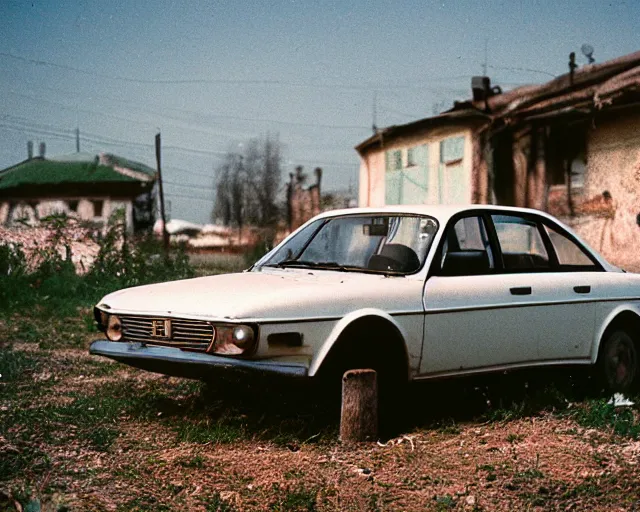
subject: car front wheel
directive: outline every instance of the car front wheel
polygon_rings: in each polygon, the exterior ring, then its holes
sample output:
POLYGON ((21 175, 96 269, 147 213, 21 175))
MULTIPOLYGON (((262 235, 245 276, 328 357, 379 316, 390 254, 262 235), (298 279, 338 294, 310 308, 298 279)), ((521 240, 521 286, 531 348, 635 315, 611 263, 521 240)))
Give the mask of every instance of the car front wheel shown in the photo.
POLYGON ((603 384, 609 391, 625 393, 637 390, 640 376, 638 366, 639 362, 638 355, 638 348, 636 344, 629 334, 623 330, 615 330, 606 336, 603 343, 599 360, 599 371, 603 384))

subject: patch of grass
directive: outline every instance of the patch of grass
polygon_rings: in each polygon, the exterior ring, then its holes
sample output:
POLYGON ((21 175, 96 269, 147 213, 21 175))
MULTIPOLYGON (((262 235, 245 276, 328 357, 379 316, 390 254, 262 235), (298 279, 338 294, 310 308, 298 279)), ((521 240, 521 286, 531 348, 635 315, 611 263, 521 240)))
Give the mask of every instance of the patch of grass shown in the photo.
POLYGON ((0 348, 0 387, 3 391, 1 397, 7 397, 5 386, 8 387, 14 386, 19 382, 29 379, 31 375, 37 371, 40 366, 40 362, 38 358, 28 353, 21 351, 16 351, 10 346, 0 348))
POLYGON ((186 468, 192 468, 201 469, 205 467, 205 460, 199 453, 194 456, 189 458, 180 459, 178 462, 179 465, 186 468))
POLYGON ((206 512, 235 512, 236 508, 231 504, 222 499, 219 493, 215 492, 212 496, 206 499, 204 503, 206 512))
POLYGON ((586 428, 592 428, 610 430, 620 436, 636 439, 640 439, 640 418, 636 410, 630 407, 616 407, 612 404, 608 404, 606 399, 600 399, 586 401, 583 405, 572 410, 571 415, 577 423, 586 428))
POLYGON ((292 469, 287 471, 283 474, 284 478, 289 480, 302 478, 306 474, 302 471, 296 469, 292 469))
POLYGON ((434 500, 436 504, 435 510, 439 511, 444 511, 452 509, 455 507, 455 499, 450 495, 448 494, 443 496, 434 496, 434 500))
POLYGON ((132 499, 118 506, 117 512, 167 512, 173 510, 170 506, 158 501, 156 497, 152 495, 144 495, 132 499))
POLYGON ((119 435, 119 432, 115 429, 101 426, 94 429, 87 434, 86 437, 89 441, 94 449, 98 451, 106 451, 111 446, 113 442, 119 435))
POLYGON ((303 487, 299 487, 292 489, 287 488, 283 489, 276 484, 273 489, 280 493, 284 491, 283 495, 277 497, 269 506, 269 510, 273 512, 303 512, 305 511, 312 512, 317 510, 317 505, 318 489, 315 488, 307 489, 303 487))
POLYGON ((221 420, 212 422, 207 419, 195 422, 191 421, 176 422, 175 429, 178 441, 190 443, 189 442, 202 444, 207 443, 231 443, 243 437, 245 433, 245 430, 236 418, 230 418, 227 420, 221 420))
POLYGON ((441 425, 439 426, 438 431, 444 434, 456 435, 460 434, 461 430, 453 418, 449 418, 442 421, 441 425))

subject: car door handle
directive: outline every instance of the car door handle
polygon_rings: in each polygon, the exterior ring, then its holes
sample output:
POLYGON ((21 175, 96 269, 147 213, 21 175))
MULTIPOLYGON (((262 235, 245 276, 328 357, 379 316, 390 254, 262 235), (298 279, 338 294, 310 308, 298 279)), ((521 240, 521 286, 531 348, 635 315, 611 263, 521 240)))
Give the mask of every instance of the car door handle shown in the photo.
POLYGON ((532 291, 532 287, 513 287, 515 288, 510 288, 510 293, 513 295, 531 295, 532 291))
POLYGON ((585 286, 574 286, 573 289, 575 293, 583 294, 587 294, 590 293, 591 289, 591 286, 587 285, 583 285, 585 286))

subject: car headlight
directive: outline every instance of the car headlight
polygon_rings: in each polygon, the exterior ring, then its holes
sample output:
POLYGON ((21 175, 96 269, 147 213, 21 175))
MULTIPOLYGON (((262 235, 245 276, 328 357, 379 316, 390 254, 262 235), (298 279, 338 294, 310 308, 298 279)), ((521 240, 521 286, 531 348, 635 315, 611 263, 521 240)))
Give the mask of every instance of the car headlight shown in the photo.
POLYGON ((225 355, 239 355, 247 352, 253 347, 255 338, 254 328, 246 325, 215 325, 215 332, 214 339, 208 350, 209 353, 225 355))
POLYGON ((115 315, 109 315, 107 321, 105 333, 109 340, 114 341, 118 341, 122 339, 122 325, 120 319, 115 315))

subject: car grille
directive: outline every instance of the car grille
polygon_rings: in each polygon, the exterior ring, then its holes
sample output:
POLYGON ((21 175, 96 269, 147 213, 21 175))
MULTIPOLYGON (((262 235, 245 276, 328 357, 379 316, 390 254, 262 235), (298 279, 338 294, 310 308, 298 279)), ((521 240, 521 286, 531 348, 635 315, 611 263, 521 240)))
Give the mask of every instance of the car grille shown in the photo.
POLYGON ((214 337, 214 327, 206 321, 171 318, 146 317, 142 316, 119 316, 122 326, 124 340, 140 342, 151 345, 167 346, 202 351, 206 351, 214 337))

